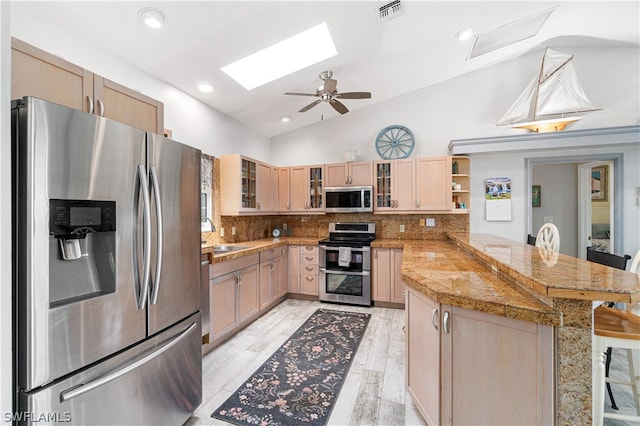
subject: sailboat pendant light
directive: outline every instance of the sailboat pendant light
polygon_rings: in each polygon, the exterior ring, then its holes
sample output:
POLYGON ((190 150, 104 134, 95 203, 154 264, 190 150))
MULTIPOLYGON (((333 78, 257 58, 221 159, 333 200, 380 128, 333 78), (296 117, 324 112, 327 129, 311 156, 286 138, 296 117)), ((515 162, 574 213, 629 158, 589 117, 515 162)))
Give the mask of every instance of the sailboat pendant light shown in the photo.
POLYGON ((534 132, 561 131, 567 125, 583 118, 580 114, 598 110, 587 97, 580 83, 573 61, 573 55, 546 48, 539 74, 533 79, 511 107, 498 122, 499 126, 508 125, 515 128, 524 128, 534 132))

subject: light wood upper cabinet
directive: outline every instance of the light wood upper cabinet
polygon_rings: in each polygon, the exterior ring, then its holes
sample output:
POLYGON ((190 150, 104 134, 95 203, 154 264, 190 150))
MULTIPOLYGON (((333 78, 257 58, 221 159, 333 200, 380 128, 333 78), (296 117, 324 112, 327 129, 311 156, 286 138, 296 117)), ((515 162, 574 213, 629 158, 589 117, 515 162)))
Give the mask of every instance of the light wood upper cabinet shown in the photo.
POLYGON ((256 184, 257 188, 256 193, 256 208, 263 214, 276 212, 278 208, 278 170, 276 167, 263 163, 258 162, 256 165, 256 184))
POLYGON ((69 107, 78 110, 89 112, 93 105, 93 84, 94 74, 61 58, 39 49, 12 37, 11 49, 11 76, 12 80, 11 99, 17 99, 26 96, 33 96, 69 107))
POLYGON ((373 185, 373 162, 369 161, 361 162, 339 163, 325 165, 326 175, 326 186, 330 187, 341 186, 366 186, 373 185))
POLYGON ((12 100, 28 96, 32 96, 79 110, 103 116, 128 125, 159 134, 163 134, 164 126, 164 108, 163 103, 111 81, 58 57, 12 37, 12 100))
POLYGON ((452 209, 451 186, 451 157, 426 157, 416 159, 416 177, 415 181, 416 185, 416 210, 425 211, 444 211, 452 209))
POLYGON ((290 198, 291 212, 306 213, 324 213, 323 193, 325 170, 324 165, 316 165, 312 166, 294 166, 290 167, 290 198))
POLYGON ((278 168, 237 154, 220 156, 220 195, 221 215, 256 214, 272 214, 276 212, 278 207, 278 168))
POLYGON ((401 212, 414 210, 415 202, 415 159, 399 159, 397 160, 376 161, 374 164, 374 172, 375 176, 374 183, 375 200, 374 211, 381 212, 401 212))
POLYGON ((279 213, 287 213, 291 211, 290 190, 290 167, 279 167, 278 170, 278 209, 277 209, 279 213))
POLYGON ((97 104, 94 110, 96 114, 122 123, 158 134, 163 134, 164 120, 164 106, 162 102, 137 92, 100 76, 94 75, 94 97, 97 104))

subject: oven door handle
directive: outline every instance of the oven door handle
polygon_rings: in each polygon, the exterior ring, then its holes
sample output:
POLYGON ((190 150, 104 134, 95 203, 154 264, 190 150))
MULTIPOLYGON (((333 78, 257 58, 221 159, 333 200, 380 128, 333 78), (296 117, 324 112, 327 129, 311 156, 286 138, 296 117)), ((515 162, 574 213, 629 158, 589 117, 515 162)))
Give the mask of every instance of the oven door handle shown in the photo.
MULTIPOLYGON (((361 252, 359 251, 365 252, 369 252, 371 247, 367 246, 362 246, 364 247, 355 247, 351 248, 352 253, 353 252, 361 252)), ((325 250, 334 250, 338 251, 339 247, 331 247, 323 245, 318 245, 319 249, 325 250)))
POLYGON ((364 276, 368 276, 370 275, 370 271, 355 272, 346 271, 334 270, 328 270, 325 268, 319 268, 319 271, 326 274, 336 274, 347 275, 364 276))

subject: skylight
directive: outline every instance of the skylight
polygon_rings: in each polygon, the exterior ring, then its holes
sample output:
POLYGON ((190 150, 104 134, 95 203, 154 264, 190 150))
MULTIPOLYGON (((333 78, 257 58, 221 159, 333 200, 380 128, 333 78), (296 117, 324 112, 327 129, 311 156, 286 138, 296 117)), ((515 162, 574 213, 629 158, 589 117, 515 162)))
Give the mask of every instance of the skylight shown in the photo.
POLYGON ((221 68, 220 69, 248 90, 250 90, 336 55, 337 51, 325 22, 282 41, 221 68))

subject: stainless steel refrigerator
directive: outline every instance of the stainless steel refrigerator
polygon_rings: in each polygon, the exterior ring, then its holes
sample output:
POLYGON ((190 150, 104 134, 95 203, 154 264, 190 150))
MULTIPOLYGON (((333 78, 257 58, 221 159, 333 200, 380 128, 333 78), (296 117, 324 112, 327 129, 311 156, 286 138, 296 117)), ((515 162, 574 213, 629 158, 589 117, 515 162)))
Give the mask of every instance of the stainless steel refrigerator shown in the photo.
POLYGON ((12 102, 14 315, 14 422, 20 424, 71 424, 86 425, 183 424, 202 401, 202 377, 200 297, 200 150, 107 119, 27 96, 12 102))

